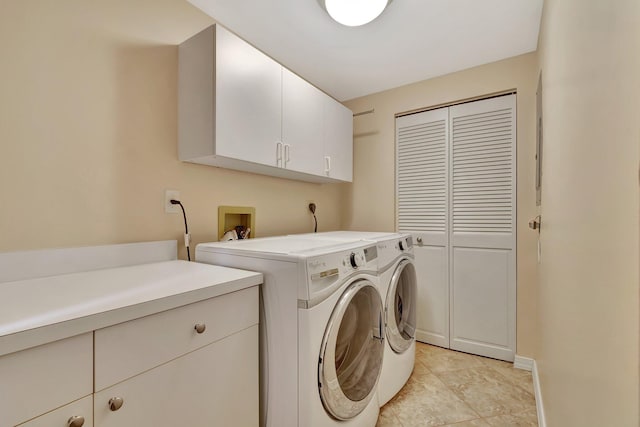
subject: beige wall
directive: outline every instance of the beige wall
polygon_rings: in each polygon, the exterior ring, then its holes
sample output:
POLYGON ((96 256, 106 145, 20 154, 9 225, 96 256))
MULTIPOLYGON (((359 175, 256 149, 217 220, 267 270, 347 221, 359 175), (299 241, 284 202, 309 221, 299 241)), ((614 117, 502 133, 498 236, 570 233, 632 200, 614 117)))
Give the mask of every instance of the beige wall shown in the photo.
POLYGON ((341 186, 309 184, 178 162, 177 156, 177 45, 213 21, 183 0, 104 0, 96 1, 68 0, 4 0, 0 8, 0 53, 2 57, 0 88, 0 193, 3 199, 0 211, 0 251, 169 239, 182 239, 183 224, 181 215, 164 214, 164 189, 178 189, 186 207, 192 236, 196 243, 217 239, 217 205, 256 206, 256 226, 259 236, 312 231, 312 219, 307 209, 309 199, 317 202, 320 231, 340 228, 341 186))
POLYGON ((395 226, 395 114, 512 89, 517 89, 517 204, 517 286, 517 355, 533 358, 535 337, 536 291, 536 234, 527 228, 528 220, 536 216, 535 199, 535 94, 537 82, 537 55, 532 53, 352 100, 346 103, 355 113, 375 108, 375 113, 354 118, 354 183, 348 187, 345 196, 344 227, 358 230, 370 230, 393 231, 395 226))
POLYGON ((551 427, 597 427, 606 426, 637 427, 640 423, 638 412, 639 278, 639 202, 638 173, 640 130, 640 3, 636 0, 546 0, 539 49, 543 78, 544 150, 543 162, 542 221, 539 302, 540 336, 536 356, 540 374, 547 425, 551 427))
POLYGON ((638 426, 638 315, 639 206, 638 173, 640 134, 639 82, 640 23, 637 0, 546 0, 540 57, 544 74, 545 141, 541 278, 537 288, 536 235, 527 229, 527 221, 536 215, 534 185, 535 92, 539 55, 530 54, 353 100, 347 103, 355 112, 375 108, 375 114, 355 118, 355 182, 346 186, 309 184, 178 162, 176 152, 176 102, 177 44, 213 21, 182 0, 105 0, 90 2, 78 0, 4 0, 0 12, 0 53, 3 59, 0 86, 0 251, 182 238, 182 217, 163 213, 164 189, 180 189, 195 242, 215 240, 218 205, 255 205, 259 235, 310 231, 313 224, 306 207, 308 200, 317 202, 320 229, 394 230, 394 114, 509 89, 518 90, 518 354, 538 359, 548 426, 638 426))

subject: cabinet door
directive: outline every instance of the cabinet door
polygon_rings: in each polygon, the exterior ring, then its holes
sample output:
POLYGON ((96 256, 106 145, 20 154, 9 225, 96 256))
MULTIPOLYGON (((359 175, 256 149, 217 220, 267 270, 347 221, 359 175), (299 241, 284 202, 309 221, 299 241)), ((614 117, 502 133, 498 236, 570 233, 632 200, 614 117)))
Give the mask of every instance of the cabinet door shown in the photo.
POLYGON ((57 341, 10 354, 0 357, 0 426, 15 425, 45 413, 75 400, 91 394, 93 390, 93 333, 81 335, 57 341))
POLYGON ((190 352, 258 323, 258 286, 245 289, 116 325, 95 331, 94 348, 95 356, 95 390, 99 391, 190 352), (205 326, 205 332, 197 333, 194 327, 197 323, 205 326))
POLYGON ((284 147, 282 166, 291 170, 318 175, 323 174, 322 161, 324 152, 323 145, 323 103, 325 95, 319 90, 287 69, 283 69, 283 110, 282 131, 284 147))
POLYGON ((258 383, 258 325, 249 328, 120 383, 95 394, 94 401, 95 427, 202 426, 223 426, 254 427, 258 425, 259 398, 258 383), (115 397, 123 398, 123 404, 116 412, 109 409, 109 400, 115 397))
POLYGON ((281 140, 282 94, 282 66, 276 62, 220 26, 216 24, 216 56, 215 131, 216 155, 228 157, 266 165, 279 166, 276 153, 277 145, 281 140))
POLYGON ((324 110, 324 147, 325 155, 323 169, 324 175, 334 179, 351 182, 353 177, 353 112, 338 102, 325 95, 324 110))
POLYGON ((73 417, 82 417, 83 420, 82 427, 93 427, 93 396, 91 395, 77 401, 64 406, 20 425, 17 427, 68 427, 69 420, 73 417))

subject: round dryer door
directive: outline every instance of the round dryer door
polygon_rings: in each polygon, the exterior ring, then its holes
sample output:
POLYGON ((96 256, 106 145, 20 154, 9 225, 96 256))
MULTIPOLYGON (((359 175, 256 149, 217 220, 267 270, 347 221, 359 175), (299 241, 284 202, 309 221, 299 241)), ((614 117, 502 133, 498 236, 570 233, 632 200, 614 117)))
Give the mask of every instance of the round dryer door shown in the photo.
POLYGON ((411 345, 415 338, 416 322, 416 313, 417 281, 415 268, 413 262, 409 259, 403 259, 398 265, 392 277, 386 298, 385 308, 386 322, 386 333, 389 344, 393 351, 400 354, 407 350, 411 345))
POLYGON ((346 420, 354 417, 364 410, 375 394, 382 365, 384 351, 383 310, 381 298, 377 288, 370 281, 362 279, 352 283, 342 295, 334 309, 326 329, 321 348, 318 373, 319 377, 319 392, 325 409, 336 419, 346 420))

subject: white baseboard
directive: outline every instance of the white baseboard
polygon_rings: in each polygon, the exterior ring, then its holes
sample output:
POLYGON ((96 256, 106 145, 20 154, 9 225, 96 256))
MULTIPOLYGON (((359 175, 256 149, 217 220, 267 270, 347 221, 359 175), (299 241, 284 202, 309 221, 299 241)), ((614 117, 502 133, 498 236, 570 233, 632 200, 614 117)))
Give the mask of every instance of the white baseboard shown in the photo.
POLYGON ((537 366, 536 361, 532 359, 532 375, 535 397, 537 412, 538 423, 539 427, 546 427, 546 422, 543 404, 541 388, 539 378, 537 366))
POLYGON ((514 361, 514 368, 528 371, 532 371, 533 369, 534 363, 534 359, 526 357, 524 357, 516 355, 514 361))

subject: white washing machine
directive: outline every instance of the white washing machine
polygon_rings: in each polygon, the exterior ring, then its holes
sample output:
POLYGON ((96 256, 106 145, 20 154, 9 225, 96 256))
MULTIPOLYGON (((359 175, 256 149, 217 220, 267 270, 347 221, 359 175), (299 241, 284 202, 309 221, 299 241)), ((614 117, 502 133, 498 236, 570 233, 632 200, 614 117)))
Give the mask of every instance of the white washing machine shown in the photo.
POLYGON ((280 237, 200 244, 196 249, 196 261, 263 272, 264 283, 261 289, 261 306, 260 380, 261 427, 375 427, 379 411, 377 388, 384 358, 384 314, 377 273, 377 248, 375 244, 363 242, 350 243, 327 239, 285 236, 280 237))
POLYGON ((415 361, 415 346, 417 279, 414 261, 412 238, 409 234, 376 232, 335 231, 331 232, 298 235, 321 240, 329 239, 346 242, 371 241, 376 243, 378 255, 378 274, 380 281, 380 293, 384 301, 386 345, 383 366, 378 388, 379 405, 383 406, 401 390, 412 373, 415 361))

